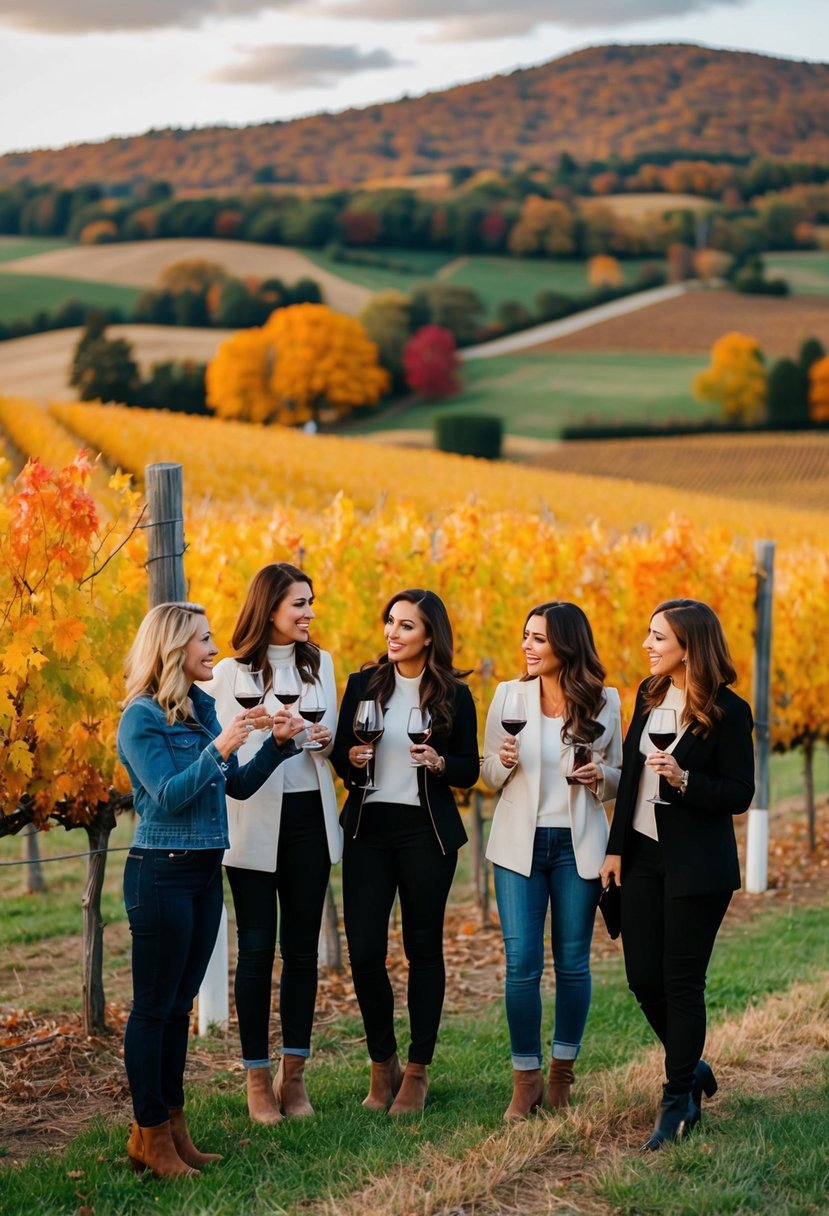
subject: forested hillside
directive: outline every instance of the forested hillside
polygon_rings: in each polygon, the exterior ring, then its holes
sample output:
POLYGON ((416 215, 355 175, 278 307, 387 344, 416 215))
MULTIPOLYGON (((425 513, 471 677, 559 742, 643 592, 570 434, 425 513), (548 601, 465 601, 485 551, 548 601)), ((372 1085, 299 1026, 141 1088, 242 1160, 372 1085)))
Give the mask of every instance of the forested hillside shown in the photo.
POLYGON ((551 166, 565 153, 583 162, 651 153, 829 160, 829 65, 683 45, 594 47, 539 66, 420 97, 290 121, 248 127, 150 131, 145 135, 48 151, 11 153, 0 159, 0 184, 27 179, 72 185, 93 180, 132 188, 150 179, 165 179, 176 189, 245 188, 257 183, 342 184, 464 167, 512 172, 532 165, 551 166))

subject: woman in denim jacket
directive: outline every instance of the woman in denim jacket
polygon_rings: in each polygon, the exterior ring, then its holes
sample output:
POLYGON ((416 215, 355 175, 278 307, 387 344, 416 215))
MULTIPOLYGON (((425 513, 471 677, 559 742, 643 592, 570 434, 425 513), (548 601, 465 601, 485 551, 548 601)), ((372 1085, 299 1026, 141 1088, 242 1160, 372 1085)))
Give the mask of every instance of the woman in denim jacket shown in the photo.
POLYGON ((254 793, 282 761, 298 752, 292 738, 306 723, 283 710, 271 717, 260 708, 238 713, 223 731, 215 716, 213 699, 193 684, 210 679, 216 650, 203 607, 189 603, 167 603, 154 607, 143 620, 127 659, 125 708, 118 729, 118 755, 128 772, 140 821, 124 870, 124 896, 132 937, 133 1005, 125 1031, 125 1062, 135 1116, 126 1150, 136 1172, 148 1167, 162 1177, 197 1174, 199 1167, 219 1157, 198 1152, 189 1136, 183 1112, 183 1082, 191 1006, 205 973, 216 939, 222 908, 221 860, 228 845, 226 792, 241 800, 254 793), (252 760, 240 767, 235 754, 254 728, 262 725, 272 728, 252 760))

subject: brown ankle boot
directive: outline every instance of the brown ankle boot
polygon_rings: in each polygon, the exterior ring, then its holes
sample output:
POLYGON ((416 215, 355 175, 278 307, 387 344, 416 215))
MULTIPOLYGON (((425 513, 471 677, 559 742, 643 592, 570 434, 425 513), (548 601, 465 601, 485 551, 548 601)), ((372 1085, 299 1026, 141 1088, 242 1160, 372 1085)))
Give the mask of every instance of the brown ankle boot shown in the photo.
POLYGON ((387 1061, 380 1063, 371 1060, 370 1090, 362 1105, 367 1109, 377 1111, 387 1111, 392 1103, 400 1087, 403 1077, 403 1073, 396 1052, 387 1061))
POLYGON ((304 1079, 305 1057, 291 1053, 282 1055, 273 1086, 273 1090, 276 1103, 285 1117, 305 1117, 313 1115, 314 1111, 306 1092, 304 1079))
POLYGON ((263 1124, 278 1124, 282 1119, 273 1091, 269 1067, 258 1067, 246 1069, 246 1079, 247 1101, 249 1115, 252 1121, 263 1124))
POLYGON ((525 1120, 542 1105, 544 1093, 544 1087, 541 1069, 521 1070, 513 1069, 513 1092, 510 1104, 503 1117, 506 1122, 525 1120))
POLYGON ((213 1153, 203 1153, 196 1148, 192 1141, 186 1121, 183 1109, 170 1110, 170 1126, 173 1143, 180 1158, 189 1166, 199 1169, 210 1163, 222 1160, 221 1155, 213 1153))
POLYGON ((394 1116, 419 1112, 424 1109, 428 1085, 427 1069, 425 1065, 414 1063, 410 1061, 406 1066, 398 1093, 388 1112, 390 1116, 394 1116))
POLYGON ((574 1079, 573 1060, 564 1060, 553 1058, 550 1066, 546 1104, 550 1109, 557 1109, 567 1107, 570 1103, 570 1092, 574 1079))
POLYGON ((151 1127, 141 1127, 136 1123, 132 1123, 127 1144, 127 1153, 134 1171, 139 1174, 148 1168, 158 1177, 167 1178, 186 1176, 195 1177, 199 1176, 199 1171, 192 1168, 179 1157, 172 1139, 170 1121, 151 1127))

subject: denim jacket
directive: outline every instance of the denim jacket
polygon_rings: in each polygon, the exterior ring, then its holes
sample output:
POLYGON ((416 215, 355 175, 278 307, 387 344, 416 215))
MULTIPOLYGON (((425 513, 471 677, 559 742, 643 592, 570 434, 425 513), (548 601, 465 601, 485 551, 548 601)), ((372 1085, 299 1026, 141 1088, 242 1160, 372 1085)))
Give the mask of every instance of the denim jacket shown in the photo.
POLYGON ((241 767, 234 753, 226 762, 212 741, 221 733, 212 698, 194 685, 190 690, 197 726, 181 723, 169 724, 159 704, 150 697, 140 697, 129 704, 122 714, 117 733, 118 754, 127 771, 133 788, 135 810, 140 818, 133 845, 153 849, 224 849, 228 847, 226 793, 242 801, 258 790, 280 763, 299 751, 293 740, 279 746, 270 732, 252 759, 241 767))

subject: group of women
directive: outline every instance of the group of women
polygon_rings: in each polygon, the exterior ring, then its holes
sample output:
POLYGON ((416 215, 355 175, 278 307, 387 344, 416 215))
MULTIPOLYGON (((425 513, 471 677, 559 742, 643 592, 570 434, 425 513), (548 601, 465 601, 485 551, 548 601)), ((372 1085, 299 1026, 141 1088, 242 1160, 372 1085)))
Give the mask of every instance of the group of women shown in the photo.
MULTIPOLYGON (((310 639, 314 597, 311 579, 295 566, 276 562, 253 578, 232 637, 233 656, 219 662, 203 607, 190 603, 162 604, 147 613, 128 657, 125 707, 118 733, 118 753, 131 778, 139 824, 125 867, 124 892, 132 939, 134 1000, 125 1035, 125 1062, 135 1113, 126 1150, 134 1167, 166 1177, 195 1173, 218 1157, 194 1147, 184 1115, 183 1083, 190 1009, 205 973, 221 917, 223 864, 233 897, 238 938, 235 996, 250 1118, 269 1124, 314 1113, 305 1085, 317 988, 317 945, 331 866, 342 858, 344 932, 371 1065, 366 1108, 399 1116, 423 1110, 444 999, 443 927, 446 904, 465 832, 452 790, 474 786, 481 771, 474 700, 454 662, 452 626, 443 602, 431 590, 402 590, 382 610, 385 651, 348 680, 338 716, 332 659, 310 639), (408 977, 409 1046, 404 1064, 398 1057, 393 992, 387 971, 388 925, 398 897, 408 977), (275 1076, 270 1051, 271 982, 278 932, 282 964, 279 997, 282 1048, 275 1076), (343 780, 348 796, 339 815, 330 765, 343 780)), ((524 676, 498 685, 487 717, 482 776, 498 797, 488 845, 506 954, 506 1003, 514 1087, 505 1120, 523 1119, 540 1106, 567 1106, 591 998, 590 945, 600 890, 614 882, 621 888, 622 933, 628 982, 665 1051, 666 1083, 648 1150, 682 1136, 699 1121, 702 1096, 717 1089, 713 1073, 702 1057, 705 1035, 705 974, 716 934, 740 875, 731 816, 747 809, 754 789, 750 707, 730 689, 736 677, 719 621, 700 601, 674 599, 655 609, 644 644, 651 672, 641 686, 623 749, 618 692, 607 686, 589 622, 575 604, 555 600, 531 608, 523 629, 524 676), (546 1086, 543 1074, 541 980, 548 909, 556 983, 551 1065, 546 1086), (655 719, 664 709, 674 716, 674 732, 655 719), (611 830, 604 807, 616 800, 611 830)))

